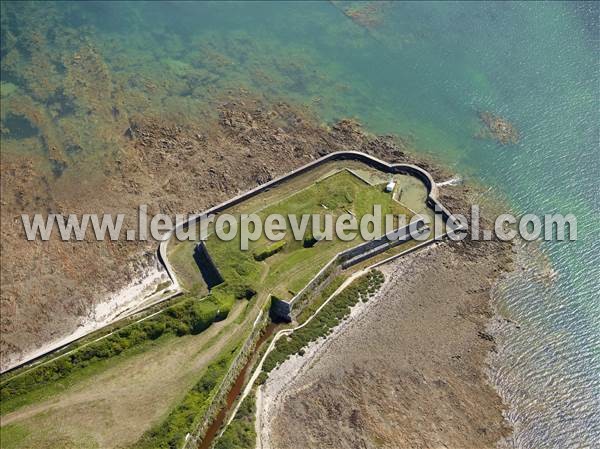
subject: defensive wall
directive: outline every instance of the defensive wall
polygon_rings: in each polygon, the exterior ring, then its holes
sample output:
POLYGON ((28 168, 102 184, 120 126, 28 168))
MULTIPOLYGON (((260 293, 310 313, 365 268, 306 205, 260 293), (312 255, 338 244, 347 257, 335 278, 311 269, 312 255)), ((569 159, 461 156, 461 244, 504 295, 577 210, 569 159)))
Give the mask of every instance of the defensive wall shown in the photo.
MULTIPOLYGON (((296 169, 287 174, 265 183, 192 217, 188 221, 178 224, 166 237, 159 246, 158 255, 175 286, 179 287, 174 271, 167 257, 167 246, 170 239, 175 232, 185 229, 191 224, 202 220, 211 215, 215 215, 243 202, 257 195, 324 164, 335 161, 359 161, 386 173, 411 175, 422 181, 427 190, 426 205, 442 216, 449 232, 455 232, 463 227, 438 200, 438 188, 431 175, 425 170, 415 165, 409 164, 391 164, 364 153, 353 151, 342 151, 329 154, 296 169)), ((408 225, 374 240, 366 242, 339 253, 297 294, 290 301, 285 301, 272 297, 272 315, 287 320, 291 319, 292 306, 301 302, 313 290, 324 282, 336 270, 340 268, 346 268, 376 255, 411 238, 408 229, 408 225), (399 234, 404 234, 401 239, 399 234)), ((203 250, 211 261, 210 256, 204 245, 199 245, 203 250)), ((214 269, 218 272, 213 262, 214 269)))
MULTIPOLYGON (((199 221, 212 214, 217 214, 225 210, 319 166, 332 161, 353 160, 365 163, 386 173, 411 175, 422 181, 426 187, 428 193, 426 205, 442 215, 449 232, 458 230, 463 227, 438 200, 438 190, 434 180, 428 172, 416 166, 408 164, 390 164, 363 153, 350 151, 332 153, 305 165, 285 175, 257 187, 203 212, 187 221, 176 226, 159 246, 158 255, 175 286, 179 286, 172 267, 167 257, 167 247, 170 237, 179 229, 184 229, 195 221, 199 221)), ((303 289, 288 302, 272 297, 271 315, 291 321, 292 307, 296 304, 300 304, 330 282, 338 272, 411 239, 409 228, 409 224, 377 239, 365 242, 336 254, 303 289)), ((262 324, 255 327, 235 359, 212 400, 208 410, 200 422, 195 423, 194 432, 188 435, 184 444, 184 449, 198 445, 210 423, 215 417, 238 373, 242 368, 259 337, 262 324)), ((221 276, 203 241, 194 250, 203 254, 217 273, 221 276)), ((400 255, 431 243, 436 240, 429 239, 401 253, 376 264, 383 263, 400 255)))
MULTIPOLYGON (((411 225, 407 225, 396 230, 390 232, 376 239, 364 242, 356 246, 337 253, 311 280, 301 291, 288 301, 271 296, 271 313, 274 318, 285 321, 292 321, 293 307, 303 303, 309 296, 313 296, 316 290, 321 288, 326 281, 331 279, 334 275, 342 269, 346 269, 350 267, 412 239, 410 231, 411 225)), ((427 232, 429 228, 425 227, 416 231, 419 234, 427 232)))
MULTIPOLYGON (((415 165, 409 164, 391 164, 364 153, 353 151, 342 151, 328 154, 316 160, 306 164, 284 175, 265 183, 192 217, 187 221, 178 224, 167 234, 159 246, 158 256, 169 276, 176 286, 180 286, 175 277, 173 268, 168 260, 167 253, 168 242, 177 230, 185 229, 194 222, 198 222, 210 215, 219 213, 229 208, 249 199, 282 183, 298 176, 326 163, 334 161, 352 160, 359 161, 390 174, 406 174, 414 176, 423 182, 426 187, 428 193, 426 204, 433 209, 439 211, 447 222, 456 223, 451 214, 437 199, 438 191, 436 184, 431 175, 425 170, 415 165)), ((452 229, 458 229, 459 225, 455 223, 457 227, 452 229)))

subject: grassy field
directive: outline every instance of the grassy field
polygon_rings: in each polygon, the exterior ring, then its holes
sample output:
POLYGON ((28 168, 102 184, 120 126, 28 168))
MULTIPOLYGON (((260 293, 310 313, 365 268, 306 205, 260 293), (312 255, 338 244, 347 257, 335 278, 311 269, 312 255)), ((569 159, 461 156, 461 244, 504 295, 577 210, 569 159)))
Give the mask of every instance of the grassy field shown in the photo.
MULTIPOLYGON (((285 244, 279 251, 263 260, 257 260, 254 256, 273 244, 263 236, 255 242, 251 242, 247 251, 240 250, 240 240, 236 239, 226 242, 211 234, 206 244, 213 260, 221 272, 228 286, 222 288, 236 291, 249 288, 262 294, 272 294, 280 298, 289 299, 302 289, 338 252, 357 245, 363 241, 360 237, 352 241, 342 241, 334 237, 331 241, 322 240, 310 247, 305 247, 304 241, 297 241, 289 230, 284 238, 285 244)), ((400 203, 393 200, 390 194, 384 192, 382 185, 370 185, 347 170, 341 170, 286 198, 259 211, 258 215, 263 219, 271 214, 282 214, 286 219, 288 230, 291 229, 287 214, 331 214, 335 218, 343 214, 352 213, 359 221, 363 215, 373 213, 373 204, 381 204, 382 214, 406 214, 409 218, 413 214, 400 203)), ((194 262, 187 260, 188 265, 194 262)))
MULTIPOLYGON (((37 391, 43 396, 2 416, 2 448, 23 448, 34 449, 64 447, 94 447, 107 448, 128 447, 143 437, 146 446, 160 436, 166 439, 181 437, 181 429, 172 423, 179 414, 171 415, 178 404, 182 404, 198 384, 204 380, 208 365, 231 352, 231 348, 241 344, 246 334, 245 327, 237 323, 237 319, 247 313, 247 303, 240 301, 235 306, 227 320, 216 323, 201 333, 178 336, 169 333, 153 341, 138 351, 118 356, 80 370, 77 375, 52 385, 59 389, 60 394, 47 394, 47 387, 37 391), (162 434, 157 430, 164 424, 168 424, 169 432, 162 434)), ((191 411, 198 416, 207 399, 193 394, 193 400, 188 399, 191 411)))
MULTIPOLYGON (((224 279, 223 283, 208 291, 193 257, 195 242, 181 242, 169 245, 168 256, 180 282, 189 293, 157 315, 141 323, 129 324, 103 340, 92 343, 72 354, 2 383, 2 448, 60 448, 176 447, 206 408, 216 384, 226 370, 234 350, 243 342, 259 313, 268 305, 269 294, 291 299, 337 252, 361 243, 360 239, 348 242, 336 239, 316 241, 312 233, 297 242, 289 232, 280 244, 263 238, 251 243, 248 251, 241 251, 239 238, 225 243, 211 235, 205 244, 224 279)), ((270 214, 331 214, 335 217, 351 212, 357 219, 372 211, 372 204, 380 204, 384 213, 411 215, 410 210, 382 190, 387 177, 364 171, 359 178, 336 163, 266 192, 235 207, 230 212, 236 215, 255 212, 263 218, 270 214), (375 185, 364 182, 368 174, 375 185)), ((327 294, 344 280, 340 277, 333 280, 300 318, 304 319, 321 304, 327 294)))

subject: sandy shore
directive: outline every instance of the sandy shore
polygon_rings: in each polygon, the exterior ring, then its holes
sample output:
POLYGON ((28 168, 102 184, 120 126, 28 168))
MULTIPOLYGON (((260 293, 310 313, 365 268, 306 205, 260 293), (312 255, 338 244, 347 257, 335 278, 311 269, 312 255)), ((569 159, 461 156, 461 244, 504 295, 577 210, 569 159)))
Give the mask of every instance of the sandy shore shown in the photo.
POLYGON ((497 393, 489 383, 485 371, 487 354, 496 347, 492 337, 486 333, 486 327, 493 317, 489 302, 489 293, 495 279, 509 259, 506 246, 495 242, 482 244, 441 243, 380 267, 387 279, 378 294, 367 303, 357 305, 348 320, 341 324, 327 340, 322 339, 310 346, 303 357, 293 357, 274 371, 257 395, 257 447, 262 448, 415 448, 491 448, 511 431, 502 415, 503 405, 497 393))

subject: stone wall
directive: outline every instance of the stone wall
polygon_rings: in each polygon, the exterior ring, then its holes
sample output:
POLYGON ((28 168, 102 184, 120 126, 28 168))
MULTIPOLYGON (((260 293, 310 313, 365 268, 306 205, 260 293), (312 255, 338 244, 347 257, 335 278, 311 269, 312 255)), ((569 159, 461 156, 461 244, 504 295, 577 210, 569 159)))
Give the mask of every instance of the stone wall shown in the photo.
MULTIPOLYGON (((437 186, 429 173, 419 167, 408 164, 390 164, 364 153, 350 151, 332 153, 299 168, 287 174, 235 197, 208 210, 171 230, 168 237, 159 244, 158 256, 176 288, 180 288, 167 256, 168 241, 177 229, 183 228, 212 214, 216 214, 225 210, 297 176, 305 173, 327 162, 343 160, 357 160, 390 174, 408 174, 420 179, 426 186, 428 193, 426 204, 437 212, 442 214, 443 219, 450 223, 449 227, 451 231, 459 229, 460 225, 451 214, 437 199, 437 186)), ((271 314, 290 320, 293 304, 301 304, 303 300, 333 276, 341 267, 345 268, 382 252, 410 238, 401 239, 397 238, 402 229, 399 229, 376 240, 367 242, 337 254, 303 289, 288 302, 273 298, 271 314)), ((228 372, 212 400, 202 421, 185 441, 184 448, 193 447, 198 445, 211 422, 216 416, 236 378, 246 362, 260 335, 262 324, 254 327, 253 331, 232 363, 228 372)), ((202 241, 199 251, 205 251, 207 258, 220 275, 202 241)))
MULTIPOLYGON (((350 160, 359 161, 386 173, 411 175, 422 181, 426 187, 428 193, 426 204, 442 217, 448 223, 448 229, 452 232, 461 228, 450 212, 437 200, 438 190, 434 180, 428 172, 417 166, 409 164, 391 164, 364 153, 352 151, 334 152, 292 171, 286 175, 277 178, 216 206, 179 225, 171 231, 170 235, 174 234, 177 229, 184 228, 194 221, 199 221, 212 214, 216 214, 251 198, 284 182, 307 172, 325 163, 333 161, 350 160)), ((302 302, 303 297, 330 276, 329 270, 340 267, 343 263, 345 268, 382 252, 390 247, 407 240, 409 237, 396 243, 387 235, 379 239, 361 244, 337 255, 315 276, 304 289, 288 302, 277 299, 272 302, 274 308, 270 311, 275 317, 290 321, 293 304, 302 302)), ((176 286, 178 287, 177 281, 167 257, 167 246, 169 237, 159 245, 159 258, 163 263, 167 272, 176 286)))
POLYGON ((380 238, 365 242, 354 247, 343 251, 335 255, 329 263, 319 271, 319 273, 297 294, 290 301, 284 301, 280 299, 272 297, 272 305, 271 314, 275 317, 287 321, 291 321, 293 308, 302 305, 306 298, 312 294, 326 282, 332 278, 341 269, 345 269, 398 245, 411 239, 409 231, 409 225, 390 232, 380 238))
POLYGON ((450 213, 437 199, 438 192, 435 182, 429 173, 420 167, 409 164, 391 164, 364 153, 352 151, 331 153, 294 170, 287 174, 270 181, 209 209, 172 229, 166 239, 161 242, 158 251, 159 258, 176 287, 179 287, 171 265, 167 257, 167 248, 168 242, 177 229, 185 229, 191 222, 198 221, 212 214, 216 214, 274 187, 284 182, 307 172, 327 162, 345 160, 354 160, 362 162, 387 173, 396 174, 408 174, 420 179, 425 185, 428 191, 427 205, 434 209, 439 210, 445 220, 452 217, 450 213))
POLYGON ((406 226, 390 232, 379 238, 369 241, 343 252, 338 255, 341 265, 345 269, 396 246, 412 239, 410 232, 410 225, 406 225, 406 226))
POLYGON ((203 278, 209 290, 225 281, 209 253, 207 249, 204 241, 200 241, 196 246, 194 252, 194 258, 199 268, 203 278))
POLYGON ((228 393, 234 385, 238 376, 247 362, 252 354, 254 348, 260 338, 261 333, 266 323, 267 315, 264 313, 260 320, 255 325, 250 335, 246 340, 231 364, 227 373, 221 382, 208 407, 204 415, 195 427, 194 431, 187 436, 182 449, 190 449, 198 447, 201 443, 204 437, 206 432, 225 404, 228 393))

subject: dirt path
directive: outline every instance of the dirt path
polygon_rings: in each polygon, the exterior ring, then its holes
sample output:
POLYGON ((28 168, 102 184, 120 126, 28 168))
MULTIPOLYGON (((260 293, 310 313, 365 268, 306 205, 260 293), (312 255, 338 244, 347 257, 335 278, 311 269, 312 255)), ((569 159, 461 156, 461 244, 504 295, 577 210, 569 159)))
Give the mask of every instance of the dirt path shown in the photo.
POLYGON ((26 425, 31 432, 32 441, 49 441, 49 436, 66 437, 76 442, 81 438, 91 439, 103 448, 119 447, 135 442, 145 430, 165 417, 172 405, 182 398, 197 380, 202 369, 207 366, 235 335, 239 325, 234 322, 244 310, 245 304, 240 302, 233 310, 227 320, 216 323, 199 335, 174 338, 156 348, 128 358, 101 373, 75 385, 70 389, 46 401, 22 408, 1 418, 3 426, 15 423, 26 425), (57 422, 61 423, 60 427, 55 426, 57 422))
POLYGON ((313 314, 313 315, 302 324, 296 327, 282 330, 276 333, 260 361, 255 368, 253 373, 249 380, 247 381, 246 386, 237 401, 236 407, 231 411, 229 420, 227 421, 227 425, 232 421, 239 407, 247 395, 250 394, 256 380, 260 374, 262 369, 262 366, 268 355, 274 349, 275 345, 279 339, 292 333, 297 330, 302 328, 310 322, 321 310, 332 299, 359 277, 365 274, 369 270, 361 270, 354 273, 345 280, 313 314))

